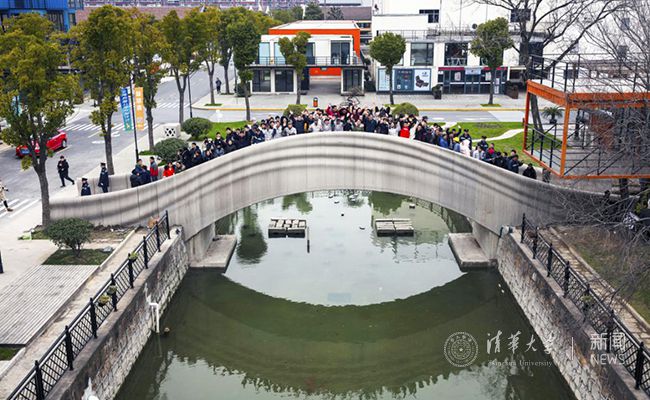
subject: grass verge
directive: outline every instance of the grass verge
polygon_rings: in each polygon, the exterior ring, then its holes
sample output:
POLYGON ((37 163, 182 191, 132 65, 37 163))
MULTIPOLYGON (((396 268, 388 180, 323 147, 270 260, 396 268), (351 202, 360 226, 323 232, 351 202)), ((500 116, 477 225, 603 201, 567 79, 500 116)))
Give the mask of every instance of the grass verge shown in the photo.
POLYGON ((206 103, 205 106, 215 107, 222 106, 222 103, 206 103))
POLYGON ((208 133, 208 137, 214 139, 217 133, 221 133, 223 138, 225 139, 225 134, 226 128, 236 129, 244 127, 248 123, 245 121, 236 121, 234 122, 221 122, 213 123, 211 128, 208 133))
POLYGON ((0 361, 4 361, 11 360, 20 350, 20 348, 8 347, 0 347, 0 361))
POLYGON ((44 263, 46 265, 99 265, 111 254, 105 253, 98 249, 82 249, 79 257, 75 257, 72 250, 63 249, 59 249, 52 254, 44 263))
POLYGON ((481 104, 482 107, 493 107, 497 108, 502 106, 499 104, 481 104))
POLYGON ((510 130, 517 129, 523 129, 523 126, 521 122, 505 122, 496 121, 492 122, 459 122, 452 128, 468 129, 471 136, 475 139, 479 139, 483 136, 486 136, 490 141, 490 138, 497 137, 510 130))

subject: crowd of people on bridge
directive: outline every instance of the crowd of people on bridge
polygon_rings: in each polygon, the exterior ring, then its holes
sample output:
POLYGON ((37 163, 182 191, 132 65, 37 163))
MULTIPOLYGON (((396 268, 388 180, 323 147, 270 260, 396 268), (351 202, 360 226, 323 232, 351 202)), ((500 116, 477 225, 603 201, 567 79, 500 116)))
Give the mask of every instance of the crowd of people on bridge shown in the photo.
MULTIPOLYGON (((429 123, 427 116, 419 118, 413 115, 393 114, 390 107, 366 107, 352 106, 342 107, 331 105, 325 109, 321 109, 283 116, 270 116, 259 121, 254 121, 242 128, 227 128, 224 134, 217 133, 215 138, 205 139, 201 144, 194 142, 184 149, 178 151, 175 161, 167 163, 159 174, 159 167, 154 157, 150 158, 148 166, 139 159, 131 175, 131 183, 133 187, 156 181, 161 174, 163 179, 213 159, 249 146, 283 137, 314 132, 345 131, 353 131, 397 136, 423 142, 442 147, 516 173, 523 167, 516 150, 512 149, 509 153, 503 153, 495 148, 494 143, 489 143, 484 135, 479 141, 471 136, 469 130, 458 127, 444 127, 436 123, 429 123)), ((532 164, 528 164, 522 175, 537 180, 537 174, 532 164)))

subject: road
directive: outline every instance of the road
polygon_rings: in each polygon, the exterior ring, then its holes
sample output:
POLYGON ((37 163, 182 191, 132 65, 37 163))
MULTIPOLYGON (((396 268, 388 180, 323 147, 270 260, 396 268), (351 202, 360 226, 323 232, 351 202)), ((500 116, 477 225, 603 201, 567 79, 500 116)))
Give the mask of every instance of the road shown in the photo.
MULTIPOLYGON (((74 179, 98 166, 99 162, 104 160, 104 141, 99 135, 99 128, 93 125, 89 119, 90 110, 81 110, 71 117, 63 129, 68 133, 68 147, 56 153, 47 165, 49 186, 51 195, 58 193, 61 189, 56 167, 59 155, 65 155, 70 165, 70 176, 74 179)), ((4 210, 0 210, 0 222, 4 217, 13 218, 23 210, 40 202, 40 191, 36 174, 30 170, 21 170, 20 161, 15 157, 14 148, 6 148, 0 152, 0 177, 9 189, 8 195, 11 206, 15 209, 14 213, 7 215, 4 210)), ((432 112, 423 112, 431 121, 462 122, 519 121, 523 116, 522 112, 460 111, 446 111, 432 112)), ((158 106, 154 111, 154 120, 155 126, 166 123, 178 121, 178 93, 175 81, 171 79, 161 83, 156 99, 158 106)), ((113 153, 116 154, 134 142, 133 132, 124 132, 120 112, 114 114, 113 153)), ((211 111, 193 109, 193 116, 207 118, 215 122, 244 120, 245 111, 211 111)), ((199 71, 191 78, 192 90, 192 97, 194 101, 209 94, 208 74, 204 71, 199 71)), ((278 113, 254 111, 252 117, 258 120, 278 113)), ((185 118, 189 118, 189 92, 185 91, 185 118)), ((216 74, 224 81, 223 69, 218 68, 216 74)), ((138 132, 139 138, 147 133, 138 132)))

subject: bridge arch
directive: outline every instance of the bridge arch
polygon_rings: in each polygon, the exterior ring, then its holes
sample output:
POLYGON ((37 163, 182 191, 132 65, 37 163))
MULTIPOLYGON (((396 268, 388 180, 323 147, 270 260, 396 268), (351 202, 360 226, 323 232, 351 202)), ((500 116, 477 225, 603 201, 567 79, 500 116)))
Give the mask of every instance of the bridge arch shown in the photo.
POLYGON ((329 132, 292 136, 254 145, 205 163, 172 177, 139 187, 99 195, 53 200, 51 204, 52 219, 73 217, 82 218, 104 226, 137 224, 168 210, 173 224, 183 225, 186 237, 190 239, 219 219, 247 206, 269 199, 300 192, 341 189, 353 189, 381 191, 410 196, 433 202, 462 214, 493 233, 498 233, 503 225, 518 225, 524 212, 531 217, 560 218, 562 211, 554 207, 553 200, 560 188, 527 178, 440 147, 392 136, 352 132, 329 132))

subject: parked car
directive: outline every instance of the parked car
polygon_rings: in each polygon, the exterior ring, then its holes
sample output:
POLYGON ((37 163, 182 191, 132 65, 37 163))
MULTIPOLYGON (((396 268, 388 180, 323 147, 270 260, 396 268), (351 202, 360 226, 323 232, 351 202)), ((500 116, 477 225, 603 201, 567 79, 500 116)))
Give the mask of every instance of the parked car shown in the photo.
MULTIPOLYGON (((61 130, 59 130, 57 134, 47 141, 47 146, 48 150, 54 151, 68 147, 67 146, 67 133, 61 130)), ((25 146, 19 146, 15 148, 16 157, 21 158, 25 156, 29 155, 29 149, 25 146)), ((39 147, 36 143, 36 153, 39 154, 39 147)))

